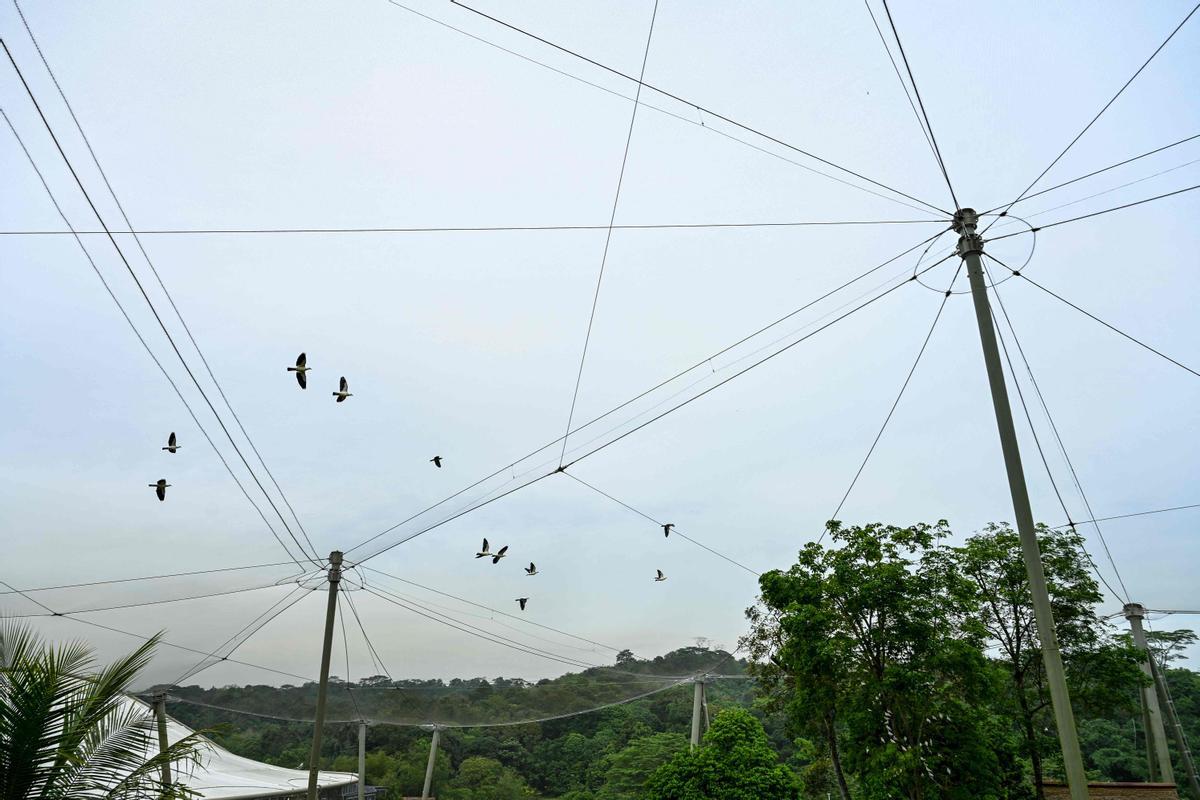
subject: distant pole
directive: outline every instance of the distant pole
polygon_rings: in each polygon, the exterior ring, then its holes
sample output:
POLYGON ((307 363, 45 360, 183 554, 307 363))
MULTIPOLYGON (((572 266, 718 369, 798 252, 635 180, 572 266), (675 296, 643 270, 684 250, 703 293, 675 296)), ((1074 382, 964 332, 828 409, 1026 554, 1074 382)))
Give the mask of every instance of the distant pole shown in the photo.
POLYGON ((1142 687, 1141 691, 1147 724, 1146 734, 1154 755, 1154 762, 1151 766, 1151 778, 1170 783, 1174 782, 1173 772, 1163 720, 1154 680, 1154 672, 1150 663, 1151 656, 1147 639, 1142 626, 1142 621, 1145 615, 1145 607, 1137 603, 1126 603, 1122 610, 1129 623, 1134 643, 1145 655, 1140 667, 1150 681, 1149 685, 1142 687))
POLYGON ((955 212, 952 228, 959 234, 958 253, 966 263, 983 352, 1016 521, 1031 592, 1031 596, 1071 800, 1089 800, 1087 782, 1053 619, 1048 592, 1002 366, 981 261, 984 240, 976 232, 978 215, 973 209, 965 208, 955 212))
POLYGON ((427 766, 423 788, 421 796, 422 800, 426 800, 432 796, 430 794, 440 734, 440 727, 434 724, 429 756, 427 766))
POLYGON ((359 730, 358 767, 358 800, 365 800, 365 765, 366 743, 367 726, 365 721, 360 721, 359 730))
POLYGON ((700 743, 701 720, 702 710, 704 699, 704 680, 702 677, 694 680, 694 690, 693 709, 691 729, 690 747, 693 749, 700 743))
POLYGON ((1174 704, 1171 699, 1162 670, 1158 666, 1151 652, 1150 663, 1152 672, 1159 695, 1161 705, 1166 711, 1187 776, 1189 787, 1195 799, 1200 800, 1200 781, 1197 777, 1196 767, 1174 704))
POLYGON ((321 741, 325 716, 333 631, 337 605, 337 594, 341 575, 342 551, 333 551, 330 555, 330 564, 328 572, 329 589, 323 643, 313 741, 310 756, 308 791, 308 800, 318 800, 318 776, 321 741))
MULTIPOLYGON (((165 693, 160 693, 154 696, 154 709, 157 721, 157 729, 159 742, 160 754, 166 752, 169 746, 167 734, 165 703, 166 697, 165 693)), ((164 761, 161 768, 161 779, 163 786, 163 797, 167 796, 166 788, 172 784, 172 776, 170 762, 164 761)))

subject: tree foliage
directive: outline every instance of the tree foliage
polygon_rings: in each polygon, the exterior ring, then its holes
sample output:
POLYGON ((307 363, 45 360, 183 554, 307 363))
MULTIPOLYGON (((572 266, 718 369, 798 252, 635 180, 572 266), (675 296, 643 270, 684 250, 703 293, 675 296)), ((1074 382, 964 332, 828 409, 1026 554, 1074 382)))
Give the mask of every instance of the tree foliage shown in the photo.
POLYGON ((752 714, 742 709, 726 709, 716 716, 700 747, 679 752, 673 759, 654 772, 646 783, 643 796, 648 800, 707 800, 712 797, 727 800, 789 800, 799 797, 797 779, 788 767, 780 763, 777 753, 772 749, 762 725, 752 714))
POLYGON ((44 644, 25 626, 7 623, 0 627, 0 800, 130 800, 147 797, 179 798, 191 796, 184 785, 177 781, 165 785, 160 774, 164 764, 172 765, 176 777, 180 767, 198 762, 206 745, 199 733, 185 738, 160 753, 152 710, 127 700, 124 693, 150 659, 159 637, 153 637, 127 656, 100 668, 91 649, 77 642, 57 647, 44 644))

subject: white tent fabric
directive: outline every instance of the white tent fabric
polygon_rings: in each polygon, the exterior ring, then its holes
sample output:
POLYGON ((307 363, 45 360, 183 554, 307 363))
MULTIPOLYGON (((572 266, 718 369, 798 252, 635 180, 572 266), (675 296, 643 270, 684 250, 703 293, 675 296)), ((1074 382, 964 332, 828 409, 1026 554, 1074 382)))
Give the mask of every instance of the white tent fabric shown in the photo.
MULTIPOLYGON (((212 743, 204 755, 202 765, 184 770, 178 778, 205 800, 248 800, 256 798, 303 796, 307 788, 308 771, 274 766, 236 755, 212 743)), ((318 782, 322 790, 355 784, 359 778, 355 773, 319 772, 318 782)), ((173 743, 192 733, 192 729, 167 716, 167 741, 173 743)), ((143 701, 130 697, 128 702, 145 708, 148 713, 153 714, 153 709, 143 701)), ((157 734, 153 737, 153 747, 157 749, 157 734)))

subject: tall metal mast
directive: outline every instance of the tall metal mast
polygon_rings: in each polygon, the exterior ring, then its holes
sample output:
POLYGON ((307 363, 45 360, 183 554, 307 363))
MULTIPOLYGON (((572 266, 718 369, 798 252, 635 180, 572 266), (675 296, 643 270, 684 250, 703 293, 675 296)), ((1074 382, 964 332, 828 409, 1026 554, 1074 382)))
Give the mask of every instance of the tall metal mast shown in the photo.
POLYGON ((958 253, 966 263, 982 347, 1023 557, 1027 571, 1036 623, 1071 800, 1088 800, 1088 788, 1053 617, 1009 400, 981 261, 984 241, 976 231, 979 216, 974 209, 962 208, 955 213, 952 228, 959 234, 958 253))

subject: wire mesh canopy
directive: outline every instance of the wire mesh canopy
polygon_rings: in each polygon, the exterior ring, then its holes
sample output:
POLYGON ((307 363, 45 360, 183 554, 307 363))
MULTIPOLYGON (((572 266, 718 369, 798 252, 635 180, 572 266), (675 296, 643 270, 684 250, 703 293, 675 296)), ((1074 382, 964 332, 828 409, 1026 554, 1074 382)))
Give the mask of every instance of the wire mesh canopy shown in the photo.
MULTIPOLYGON (((536 682, 504 678, 443 681, 393 680, 381 675, 351 683, 332 678, 326 708, 326 724, 365 723, 418 727, 486 727, 528 724, 587 714, 662 694, 676 687, 699 680, 723 680, 743 678, 742 666, 730 653, 710 652, 701 664, 689 665, 681 675, 680 663, 636 663, 629 670, 618 667, 594 668, 555 679, 536 682)), ((171 687, 167 702, 190 705, 189 718, 196 717, 195 709, 210 711, 197 717, 204 720, 227 720, 230 713, 288 722, 312 723, 315 715, 318 685, 314 681, 300 686, 251 686, 204 689, 198 686, 171 687)))

